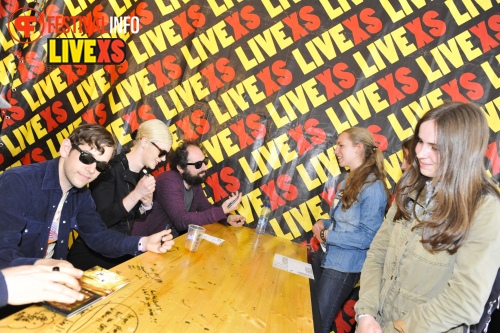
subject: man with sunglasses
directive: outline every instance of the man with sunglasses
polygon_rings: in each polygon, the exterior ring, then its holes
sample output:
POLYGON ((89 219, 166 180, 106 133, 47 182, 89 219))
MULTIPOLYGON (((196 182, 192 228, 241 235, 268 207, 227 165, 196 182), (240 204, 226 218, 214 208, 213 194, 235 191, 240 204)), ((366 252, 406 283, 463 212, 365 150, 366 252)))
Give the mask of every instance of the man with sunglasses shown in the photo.
POLYGON ((102 172, 109 168, 108 162, 114 153, 115 143, 110 133, 103 126, 87 124, 79 127, 67 138, 62 141, 60 149, 60 157, 46 162, 11 168, 0 175, 0 268, 23 265, 45 265, 61 267, 73 267, 66 261, 70 231, 75 229, 90 248, 108 257, 119 257, 127 254, 134 255, 147 251, 164 253, 174 245, 167 230, 148 237, 132 237, 108 229, 97 212, 94 202, 86 185, 92 181, 102 172))
POLYGON ((246 220, 243 216, 230 213, 236 210, 241 200, 241 193, 237 192, 229 195, 228 199, 219 207, 212 205, 207 199, 201 186, 205 181, 208 160, 199 145, 193 142, 185 141, 170 156, 170 170, 158 175, 156 181, 156 188, 153 209, 144 222, 135 222, 132 233, 134 235, 145 235, 163 230, 167 225, 171 227, 174 238, 187 231, 189 224, 203 225, 219 221, 237 227, 243 226, 246 220))
MULTIPOLYGON (((135 134, 131 149, 122 145, 122 151, 110 160, 110 168, 107 172, 100 174, 95 181, 91 182, 89 187, 97 210, 107 227, 126 235, 130 235, 133 223, 138 219, 144 219, 146 214, 151 211, 153 196, 156 185, 155 178, 149 175, 149 171, 153 170, 165 160, 172 145, 172 137, 167 125, 159 119, 151 119, 141 123, 135 134)), ((114 258, 108 258, 94 251, 79 237, 73 244, 68 255, 68 261, 79 269, 86 270, 97 265, 109 269, 131 258, 130 255, 114 258)))

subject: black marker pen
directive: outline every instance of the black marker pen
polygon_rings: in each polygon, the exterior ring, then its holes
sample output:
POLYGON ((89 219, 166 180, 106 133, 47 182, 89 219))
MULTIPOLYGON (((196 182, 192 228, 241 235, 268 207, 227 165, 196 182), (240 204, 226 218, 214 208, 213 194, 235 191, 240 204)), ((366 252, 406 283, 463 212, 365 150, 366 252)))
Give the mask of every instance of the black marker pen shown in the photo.
POLYGON ((238 197, 235 198, 235 199, 228 204, 227 208, 230 208, 238 199, 238 197))
MULTIPOLYGON (((161 246, 163 245, 165 241, 163 240, 166 235, 162 236, 161 242, 161 246)), ((169 230, 170 228, 170 224, 167 224, 165 228, 165 230, 169 230)))

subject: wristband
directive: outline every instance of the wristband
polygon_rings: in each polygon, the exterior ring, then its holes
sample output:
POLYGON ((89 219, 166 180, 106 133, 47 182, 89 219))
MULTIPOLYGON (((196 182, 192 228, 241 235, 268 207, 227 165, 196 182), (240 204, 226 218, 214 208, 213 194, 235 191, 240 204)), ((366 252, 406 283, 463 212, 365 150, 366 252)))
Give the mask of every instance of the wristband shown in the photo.
POLYGON ((146 252, 147 251, 144 245, 144 240, 143 242, 144 237, 140 239, 138 245, 138 251, 142 252, 146 252))
POLYGON ((326 243, 325 233, 325 229, 322 229, 320 232, 320 237, 324 244, 325 243, 326 243))
POLYGON ((367 316, 372 316, 369 314, 358 314, 355 316, 355 320, 358 324, 360 319, 361 318, 367 316))

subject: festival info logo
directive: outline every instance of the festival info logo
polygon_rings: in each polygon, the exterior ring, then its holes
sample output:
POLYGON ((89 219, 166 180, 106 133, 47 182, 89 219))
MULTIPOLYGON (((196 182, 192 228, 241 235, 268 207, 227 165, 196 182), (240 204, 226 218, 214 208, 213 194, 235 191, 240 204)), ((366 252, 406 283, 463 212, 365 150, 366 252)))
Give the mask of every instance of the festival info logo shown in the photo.
POLYGON ((41 33, 44 27, 43 17, 40 11, 36 9, 28 7, 20 7, 10 15, 7 26, 12 39, 21 44, 28 44, 33 43, 39 39, 42 35, 41 33))
POLYGON ((9 18, 8 26, 9 32, 14 40, 22 44, 32 44, 45 34, 59 35, 59 38, 47 38, 47 62, 51 64, 121 64, 125 59, 125 54, 126 44, 121 38, 75 38, 83 35, 90 36, 96 33, 103 34, 108 32, 108 24, 111 31, 122 33, 137 33, 139 28, 139 17, 109 17, 105 14, 99 17, 85 16, 66 16, 60 15, 46 16, 35 8, 23 7, 15 11, 9 18))

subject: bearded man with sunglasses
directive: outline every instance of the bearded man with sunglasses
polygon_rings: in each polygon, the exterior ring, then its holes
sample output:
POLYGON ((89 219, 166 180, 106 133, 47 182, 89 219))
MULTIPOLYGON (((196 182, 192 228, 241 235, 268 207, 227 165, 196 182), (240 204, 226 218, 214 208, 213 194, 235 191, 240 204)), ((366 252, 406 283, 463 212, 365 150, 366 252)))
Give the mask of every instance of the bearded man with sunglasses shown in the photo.
POLYGON ((189 224, 203 225, 219 221, 237 227, 243 226, 246 220, 243 216, 230 213, 236 210, 241 200, 241 192, 231 193, 220 207, 213 205, 208 201, 201 186, 205 181, 208 160, 199 145, 195 142, 185 141, 170 155, 170 170, 157 176, 154 202, 152 210, 144 222, 135 221, 133 228, 132 235, 145 235, 163 230, 167 227, 171 228, 174 238, 186 232, 189 224))
POLYGON ((164 253, 172 247, 173 241, 170 232, 164 230, 148 237, 133 237, 108 229, 97 212, 95 204, 86 185, 95 179, 101 173, 110 168, 108 162, 114 154, 115 143, 110 133, 103 126, 87 124, 79 127, 67 138, 62 141, 60 149, 60 157, 46 162, 12 168, 0 175, 0 268, 30 264, 63 267, 73 267, 66 259, 68 250, 68 241, 71 230, 75 229, 89 247, 107 257, 119 257, 127 254, 136 255, 146 251, 164 253))

